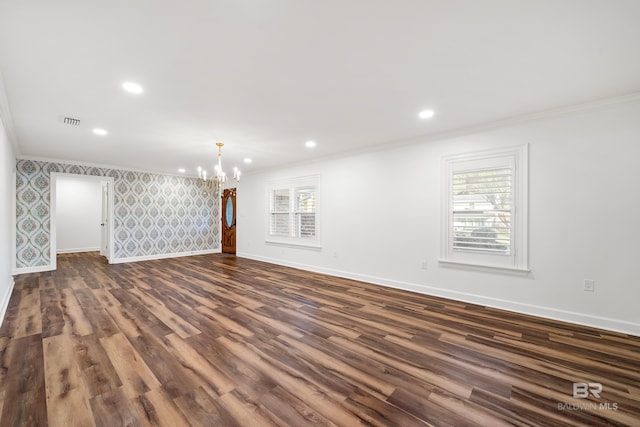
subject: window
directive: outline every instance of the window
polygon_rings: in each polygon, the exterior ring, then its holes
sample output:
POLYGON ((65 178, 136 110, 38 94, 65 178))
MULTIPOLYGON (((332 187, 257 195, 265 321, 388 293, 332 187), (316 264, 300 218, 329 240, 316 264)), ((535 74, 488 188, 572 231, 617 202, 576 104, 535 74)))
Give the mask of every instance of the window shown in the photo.
POLYGON ((283 189, 279 189, 273 190, 272 195, 271 220, 270 235, 275 236, 281 236, 285 237, 290 236, 291 223, 290 218, 290 209, 291 205, 290 200, 290 188, 285 188, 283 189))
POLYGON ((527 209, 528 147, 525 145, 520 147, 448 156, 443 159, 444 182, 443 231, 441 262, 483 266, 528 271, 527 240, 527 209))
POLYGON ((266 240, 270 242, 283 243, 311 246, 319 246, 318 207, 318 197, 319 179, 317 175, 270 183, 268 189, 268 220, 266 240))

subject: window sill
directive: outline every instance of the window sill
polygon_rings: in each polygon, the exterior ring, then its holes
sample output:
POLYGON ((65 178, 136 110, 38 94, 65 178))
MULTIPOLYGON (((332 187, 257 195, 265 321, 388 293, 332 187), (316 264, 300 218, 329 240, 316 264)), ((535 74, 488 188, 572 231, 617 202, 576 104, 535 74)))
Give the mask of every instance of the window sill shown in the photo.
POLYGON ((449 267, 457 267, 471 269, 476 269, 480 270, 502 272, 526 275, 532 271, 528 268, 520 267, 483 264, 459 261, 455 261, 449 260, 439 259, 438 262, 441 265, 449 267))
POLYGON ((316 242, 303 242, 284 240, 265 239, 265 243, 270 244, 280 245, 284 246, 297 247, 313 249, 320 249, 323 247, 316 242))

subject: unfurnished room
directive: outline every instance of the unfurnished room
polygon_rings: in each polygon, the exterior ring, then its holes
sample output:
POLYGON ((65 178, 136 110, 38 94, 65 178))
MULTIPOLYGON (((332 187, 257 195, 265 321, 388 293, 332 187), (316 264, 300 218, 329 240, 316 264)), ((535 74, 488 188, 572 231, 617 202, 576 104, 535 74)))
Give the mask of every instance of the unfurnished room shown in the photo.
POLYGON ((0 1, 0 426, 509 426, 640 426, 640 224, 640 0, 356 0, 334 1, 290 0, 84 1, 0 1))

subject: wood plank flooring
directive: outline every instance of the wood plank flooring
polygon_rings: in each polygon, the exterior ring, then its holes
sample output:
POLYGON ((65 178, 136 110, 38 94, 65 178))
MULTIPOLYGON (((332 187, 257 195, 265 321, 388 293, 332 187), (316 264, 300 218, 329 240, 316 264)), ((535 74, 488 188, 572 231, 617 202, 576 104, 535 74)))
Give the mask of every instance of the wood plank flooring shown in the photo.
POLYGON ((640 425, 640 338, 341 279, 225 255, 208 255, 109 266, 97 253, 59 255, 57 271, 18 276, 0 335, 0 426, 302 426, 306 425, 447 426, 531 426, 640 425), (573 398, 573 382, 602 383, 600 397, 573 398))

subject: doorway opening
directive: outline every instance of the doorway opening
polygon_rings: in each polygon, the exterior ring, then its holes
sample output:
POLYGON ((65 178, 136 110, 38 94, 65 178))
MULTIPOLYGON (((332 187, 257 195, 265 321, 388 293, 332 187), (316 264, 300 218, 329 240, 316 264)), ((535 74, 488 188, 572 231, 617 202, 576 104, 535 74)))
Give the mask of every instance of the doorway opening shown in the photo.
POLYGON ((66 253, 96 251, 106 258, 109 263, 113 263, 114 257, 113 238, 114 234, 113 213, 113 201, 114 177, 106 177, 52 172, 50 183, 50 268, 55 271, 57 264, 56 258, 58 253, 66 253))

